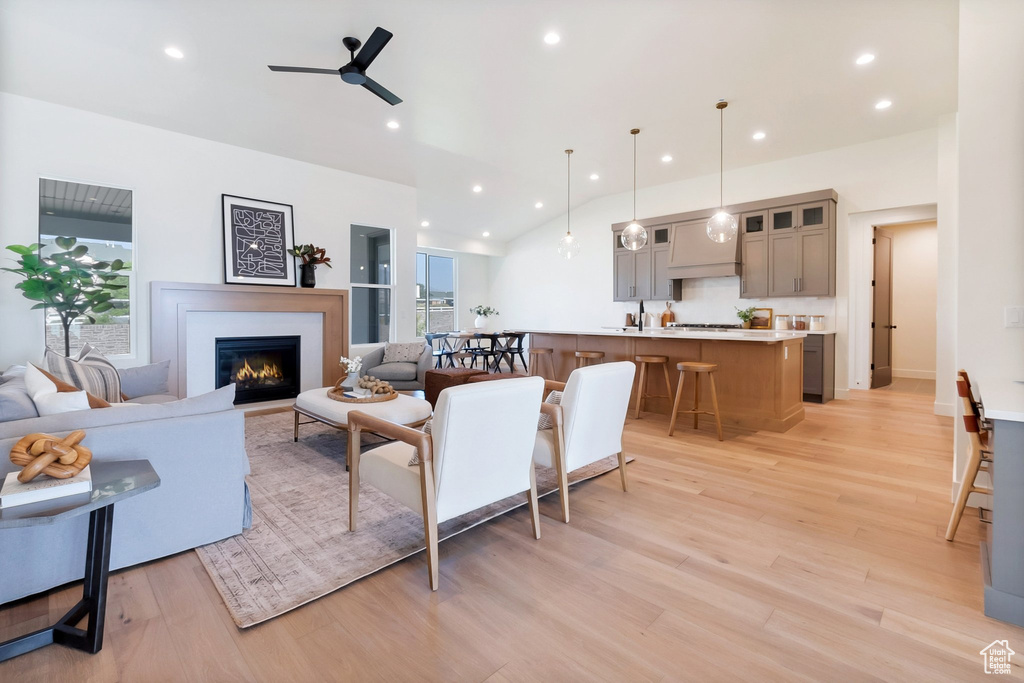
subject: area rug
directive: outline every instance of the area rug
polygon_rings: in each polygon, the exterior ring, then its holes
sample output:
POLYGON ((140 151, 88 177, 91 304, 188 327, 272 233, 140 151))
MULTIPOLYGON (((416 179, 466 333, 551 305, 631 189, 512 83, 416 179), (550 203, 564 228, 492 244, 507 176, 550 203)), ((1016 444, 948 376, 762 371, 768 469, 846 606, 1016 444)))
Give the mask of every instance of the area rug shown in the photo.
MULTIPOLYGON (((240 535, 195 549, 237 626, 247 628, 287 612, 425 549, 421 516, 365 483, 360 490, 360 529, 353 534, 348 531, 348 474, 345 469, 346 433, 319 424, 303 425, 298 444, 292 441, 293 414, 289 412, 247 418, 246 423, 246 446, 252 468, 248 480, 253 512, 252 527, 240 535)), ((515 496, 439 525, 441 541, 527 503, 524 496, 515 496)), ((616 469, 618 463, 614 455, 570 474, 570 485, 616 469)), ((558 490, 553 469, 537 468, 538 491, 541 496, 558 490)), ((364 450, 384 440, 363 434, 364 450)))

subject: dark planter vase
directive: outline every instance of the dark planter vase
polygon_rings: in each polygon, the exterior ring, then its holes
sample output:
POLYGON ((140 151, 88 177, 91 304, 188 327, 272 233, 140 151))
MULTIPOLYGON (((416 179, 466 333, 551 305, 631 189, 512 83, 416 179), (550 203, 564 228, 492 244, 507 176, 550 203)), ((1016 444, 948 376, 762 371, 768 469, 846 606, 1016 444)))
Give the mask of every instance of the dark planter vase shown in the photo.
POLYGON ((315 275, 316 265, 312 264, 301 264, 300 269, 301 270, 300 283, 301 287, 308 288, 313 288, 316 284, 316 277, 315 275))

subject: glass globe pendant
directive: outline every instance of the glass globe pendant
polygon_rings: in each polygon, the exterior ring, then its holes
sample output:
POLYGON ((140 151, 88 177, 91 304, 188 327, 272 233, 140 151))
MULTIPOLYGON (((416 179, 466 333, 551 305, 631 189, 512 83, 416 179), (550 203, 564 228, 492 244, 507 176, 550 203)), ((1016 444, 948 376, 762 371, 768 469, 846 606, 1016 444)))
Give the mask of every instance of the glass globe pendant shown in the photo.
MULTIPOLYGON (((737 218, 721 209, 707 221, 706 231, 708 238, 717 243, 725 243, 735 238, 738 231, 738 223, 737 218)), ((724 173, 724 109, 729 105, 725 100, 721 100, 715 105, 720 112, 720 208, 724 203, 723 199, 724 173)))
POLYGON ((580 243, 571 233, 571 225, 570 221, 571 209, 570 197, 571 177, 571 159, 572 149, 565 150, 567 164, 567 232, 560 240, 558 246, 558 254, 566 260, 570 260, 579 254, 580 250, 580 243))
POLYGON ((629 250, 636 251, 642 248, 647 244, 648 236, 646 229, 636 221, 636 137, 641 130, 633 128, 630 132, 633 137, 634 143, 633 166, 633 220, 621 233, 620 240, 623 247, 629 250))

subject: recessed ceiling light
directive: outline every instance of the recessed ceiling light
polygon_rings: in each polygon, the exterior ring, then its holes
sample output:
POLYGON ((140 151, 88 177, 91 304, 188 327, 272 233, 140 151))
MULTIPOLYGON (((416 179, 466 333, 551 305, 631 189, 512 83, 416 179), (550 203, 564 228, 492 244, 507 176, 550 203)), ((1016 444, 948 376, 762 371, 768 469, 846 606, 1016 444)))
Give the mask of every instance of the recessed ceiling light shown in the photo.
POLYGON ((765 132, 761 131, 757 131, 751 136, 755 140, 763 140, 766 136, 765 132))
POLYGON ((600 176, 596 173, 592 173, 589 177, 590 180, 594 181, 598 180, 600 176))
POLYGON ((52 211, 46 211, 46 214, 49 215, 54 215, 54 212, 52 211))
POLYGON ((166 55, 175 59, 182 59, 184 56, 183 52, 179 48, 172 46, 168 46, 164 51, 166 55))
POLYGON ((854 62, 858 65, 865 65, 871 62, 875 59, 875 55, 870 53, 866 53, 859 56, 854 62))
POLYGON ((554 32, 548 32, 544 37, 544 42, 549 45, 554 45, 560 42, 560 35, 554 32))
POLYGON ((661 156, 661 161, 665 163, 669 163, 673 160, 672 156, 668 154, 661 156))
POLYGON ((483 188, 479 185, 475 185, 474 187, 473 185, 472 191, 475 193, 479 193, 481 192, 483 188))
POLYGON ((489 237, 490 235, 490 233, 486 231, 482 233, 483 238, 484 237, 489 237))
POLYGON ((88 201, 96 201, 96 198, 94 197, 90 197, 89 196, 88 201))
POLYGON ((386 124, 388 128, 394 130, 400 128, 400 124, 398 121, 394 120, 389 120, 386 124))
POLYGON ((538 201, 538 202, 535 203, 535 208, 538 209, 542 208, 543 207, 543 203, 538 201))
POLYGON ((876 103, 875 108, 879 110, 887 109, 887 108, 891 107, 892 103, 890 100, 884 99, 876 103))
POLYGON ((430 222, 426 220, 422 220, 424 221, 421 221, 420 226, 425 228, 430 226, 430 222))

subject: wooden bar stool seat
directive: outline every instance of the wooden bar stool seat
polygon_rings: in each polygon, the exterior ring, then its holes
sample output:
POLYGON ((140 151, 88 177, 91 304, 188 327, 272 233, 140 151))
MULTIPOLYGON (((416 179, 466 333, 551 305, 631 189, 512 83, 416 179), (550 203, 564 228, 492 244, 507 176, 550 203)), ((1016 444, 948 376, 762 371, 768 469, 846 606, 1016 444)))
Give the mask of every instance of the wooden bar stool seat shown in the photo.
POLYGON ((701 414, 714 416, 719 441, 723 440, 714 374, 718 368, 717 364, 692 361, 677 362, 677 368, 680 372, 668 433, 669 436, 673 435, 677 418, 680 413, 693 415, 693 428, 698 429, 698 421, 701 414), (689 410, 679 410, 681 400, 685 374, 686 372, 694 373, 694 399, 693 408, 689 410), (700 376, 706 374, 710 382, 710 389, 712 404, 712 411, 701 410, 699 405, 700 395, 700 376))
MULTIPOLYGON (((960 369, 956 381, 958 394, 962 402, 962 415, 965 428, 969 438, 969 451, 967 464, 952 511, 945 537, 947 541, 953 541, 971 492, 990 496, 993 489, 977 485, 976 479, 980 472, 987 472, 991 478, 991 465, 993 458, 989 437, 990 433, 989 421, 984 418, 983 406, 974 393, 967 372, 960 369)), ((991 523, 990 510, 979 506, 979 520, 986 523, 991 523)))
POLYGON ((553 354, 553 349, 544 347, 529 347, 529 353, 528 376, 534 376, 538 375, 554 381, 553 354), (541 359, 547 359, 547 368, 550 376, 546 376, 541 373, 540 363, 541 359))
POLYGON ((640 366, 639 381, 637 387, 637 396, 634 414, 634 419, 639 419, 641 415, 641 408, 647 398, 672 398, 671 394, 672 390, 670 378, 667 369, 668 357, 655 355, 636 355, 634 359, 640 366), (648 364, 660 365, 662 368, 667 390, 670 394, 662 395, 651 394, 647 392, 649 378, 648 373, 648 364))
POLYGON ((585 367, 597 363, 603 362, 604 356, 605 356, 604 352, 594 351, 575 351, 576 363, 576 368, 585 367))

